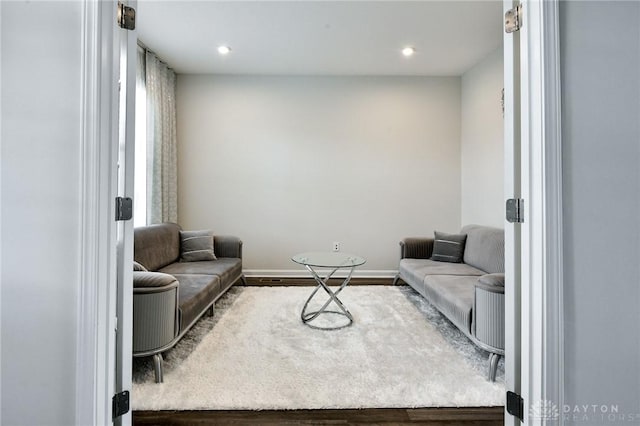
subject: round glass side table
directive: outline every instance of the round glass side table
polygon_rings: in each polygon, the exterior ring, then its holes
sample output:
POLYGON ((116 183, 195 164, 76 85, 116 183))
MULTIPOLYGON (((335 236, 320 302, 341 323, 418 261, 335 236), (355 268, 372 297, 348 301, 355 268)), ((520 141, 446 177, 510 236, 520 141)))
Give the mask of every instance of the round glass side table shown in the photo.
POLYGON ((340 293, 348 284, 356 267, 364 264, 367 261, 362 257, 346 253, 338 252, 308 252, 295 255, 292 258, 293 261, 304 266, 311 274, 318 285, 309 296, 301 312, 301 320, 310 327, 325 330, 335 330, 347 327, 353 324, 353 316, 344 305, 338 297, 340 293), (320 316, 328 314, 339 315, 346 317, 349 321, 345 324, 334 326, 318 326, 310 323, 320 316), (325 291, 329 298, 318 310, 312 311, 308 311, 308 307, 310 302, 316 295, 321 288, 325 291), (335 273, 342 269, 349 269, 348 275, 335 292, 328 285, 329 280, 335 273), (332 301, 333 301, 339 310, 331 310, 327 309, 332 301), (329 269, 324 277, 320 276, 319 269, 329 269))

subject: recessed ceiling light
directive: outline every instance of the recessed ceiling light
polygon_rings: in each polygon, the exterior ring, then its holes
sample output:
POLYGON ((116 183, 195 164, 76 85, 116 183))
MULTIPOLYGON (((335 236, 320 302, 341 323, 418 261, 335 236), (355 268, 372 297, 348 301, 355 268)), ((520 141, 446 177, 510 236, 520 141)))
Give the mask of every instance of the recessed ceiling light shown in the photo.
POLYGON ((226 55, 230 53, 231 52, 231 48, 227 46, 222 45, 217 48, 218 53, 221 55, 226 55))
POLYGON ((413 55, 415 53, 415 49, 412 47, 406 47, 402 49, 402 53, 405 57, 409 57, 413 55))

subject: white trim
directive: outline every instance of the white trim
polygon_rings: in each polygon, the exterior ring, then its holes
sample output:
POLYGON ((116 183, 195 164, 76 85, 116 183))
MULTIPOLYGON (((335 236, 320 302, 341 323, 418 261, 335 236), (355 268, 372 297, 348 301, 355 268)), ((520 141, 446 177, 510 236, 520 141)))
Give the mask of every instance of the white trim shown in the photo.
POLYGON ((113 47, 113 24, 115 17, 114 2, 83 2, 82 45, 82 150, 78 159, 82 164, 80 203, 81 214, 80 235, 80 270, 81 282, 77 292, 77 321, 75 396, 75 424, 111 424, 111 396, 113 388, 112 354, 114 341, 112 316, 111 311, 115 308, 108 295, 115 282, 112 248, 114 244, 113 206, 111 176, 112 165, 111 147, 113 140, 112 111, 114 68, 112 51, 113 47))
MULTIPOLYGON (((539 69, 543 89, 541 102, 544 138, 542 163, 544 167, 543 199, 535 201, 544 204, 544 245, 545 275, 542 288, 542 305, 532 320, 541 322, 540 327, 543 333, 541 345, 545 348, 542 358, 542 388, 541 399, 555 403, 561 413, 564 406, 564 359, 563 282, 563 222, 562 207, 563 201, 561 107, 561 96, 559 30, 559 0, 548 0, 535 5, 540 8, 541 58, 542 63, 539 69)), ((561 415, 556 424, 561 425, 565 422, 561 415)))
POLYGON ((538 47, 535 43, 536 29, 535 9, 530 1, 522 2, 522 25, 520 31, 520 96, 521 129, 520 133, 521 195, 525 202, 525 222, 521 224, 521 335, 521 385, 520 394, 524 401, 524 424, 537 424, 529 419, 530 406, 541 397, 532 393, 537 386, 535 382, 540 380, 540 371, 535 369, 539 365, 543 348, 534 346, 533 342, 539 339, 532 316, 531 309, 540 304, 538 287, 532 285, 536 276, 541 275, 542 262, 540 256, 540 240, 536 239, 541 205, 535 201, 541 197, 535 191, 540 191, 540 186, 535 183, 542 176, 533 165, 539 163, 538 158, 539 154, 536 150, 539 146, 536 124, 540 94, 540 88, 535 86, 538 81, 530 75, 536 71, 538 47))
MULTIPOLYGON (((0 244, 0 289, 4 288, 2 285, 2 244, 0 244)), ((0 200, 2 199, 1 194, 3 186, 2 185, 2 163, 0 160, 0 200)), ((0 208, 0 242, 3 241, 2 236, 2 208, 0 208)), ((2 386, 0 386, 0 413, 3 413, 2 406, 2 401, 4 400, 2 396, 2 386)), ((2 107, 0 102, 0 135, 2 135, 2 107)), ((0 53, 0 82, 2 81, 2 56, 0 53)), ((2 5, 0 1, 0 22, 2 22, 2 5)), ((2 339, 0 339, 0 358, 1 360, 2 348, 2 339)), ((0 83, 0 99, 4 99, 2 96, 2 84, 0 83)), ((0 310, 2 305, 2 291, 0 291, 0 310)), ((0 46, 2 46, 2 32, 0 28, 0 46)), ((0 377, 2 377, 2 364, 0 361, 0 377)), ((0 314, 0 330, 2 330, 2 320, 0 314)))
POLYGON ((87 283, 78 287, 77 338, 76 371, 76 424, 96 424, 97 420, 95 410, 97 402, 95 384, 99 381, 96 360, 98 344, 95 327, 97 319, 97 285, 91 285, 99 276, 98 268, 99 262, 96 243, 98 214, 96 213, 99 181, 94 164, 100 164, 95 141, 99 139, 99 115, 96 105, 99 91, 98 75, 96 71, 99 61, 99 50, 97 46, 99 35, 99 21, 97 4, 92 2, 83 2, 82 68, 82 115, 82 170, 80 202, 81 208, 80 274, 82 283, 87 283))
MULTIPOLYGON (((262 269, 243 270, 245 277, 252 278, 256 277, 275 278, 311 278, 311 275, 305 270, 262 269)), ((360 270, 356 269, 351 278, 388 278, 393 279, 396 275, 398 271, 396 270, 360 270)), ((349 272, 345 271, 337 271, 334 276, 337 278, 343 278, 347 276, 349 272)))
MULTIPOLYGON (((562 267, 562 188, 560 88, 558 26, 558 4, 556 0, 526 2, 523 20, 522 90, 523 192, 526 199, 525 206, 526 221, 523 227, 523 270, 522 292, 523 296, 523 397, 525 401, 525 424, 542 425, 546 421, 538 418, 530 418, 529 410, 532 405, 548 401, 556 405, 562 414, 563 376, 562 267)), ((553 424, 564 424, 562 416, 553 424)))

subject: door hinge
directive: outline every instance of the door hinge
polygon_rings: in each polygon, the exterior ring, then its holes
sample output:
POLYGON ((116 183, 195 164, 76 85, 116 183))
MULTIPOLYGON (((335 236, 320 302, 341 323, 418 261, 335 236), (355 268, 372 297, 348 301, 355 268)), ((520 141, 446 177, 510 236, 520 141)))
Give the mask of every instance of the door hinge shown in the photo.
POLYGON ((115 394, 112 399, 112 412, 113 420, 129 412, 130 406, 130 398, 129 391, 122 391, 122 392, 115 394))
POLYGON ((516 199, 508 199, 506 202, 506 220, 511 223, 524 223, 524 199, 518 198, 516 199))
POLYGON ((521 396, 511 391, 507 391, 507 396, 506 400, 507 408, 507 412, 517 418, 523 421, 524 415, 524 402, 521 396))
POLYGON ((115 221, 126 221, 132 219, 133 211, 133 200, 128 197, 116 197, 116 204, 115 221))
POLYGON ((120 27, 127 30, 134 30, 136 22, 136 13, 135 9, 124 4, 118 1, 117 10, 117 22, 120 27))
POLYGON ((517 6, 509 10, 505 14, 505 33, 512 33, 518 31, 521 27, 522 9, 522 5, 518 4, 517 6))

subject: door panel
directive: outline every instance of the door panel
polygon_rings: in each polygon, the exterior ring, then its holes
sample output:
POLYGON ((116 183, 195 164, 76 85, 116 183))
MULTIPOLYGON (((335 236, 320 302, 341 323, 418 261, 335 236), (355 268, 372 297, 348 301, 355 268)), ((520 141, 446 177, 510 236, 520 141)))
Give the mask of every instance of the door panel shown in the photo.
MULTIPOLYGON (((118 162, 117 180, 118 196, 133 198, 134 190, 134 168, 135 128, 135 85, 137 38, 135 30, 129 30, 118 28, 120 69, 118 162)), ((116 346, 115 392, 131 391, 132 360, 132 290, 133 240, 133 220, 117 221, 117 323, 116 346)), ((131 414, 130 412, 114 420, 115 425, 126 425, 131 424, 131 414)), ((130 0, 122 3, 135 8, 135 1, 130 0)))
MULTIPOLYGON (((505 222, 505 345, 505 382, 506 390, 521 394, 521 379, 520 375, 521 367, 521 293, 520 288, 521 266, 521 225, 505 222)), ((504 104, 505 188, 505 199, 521 197, 521 162, 520 135, 521 131, 520 120, 520 32, 504 33, 504 104)), ((518 425, 521 421, 505 412, 505 425, 518 425)), ((504 0, 503 7, 505 13, 518 3, 511 0, 504 0)))

